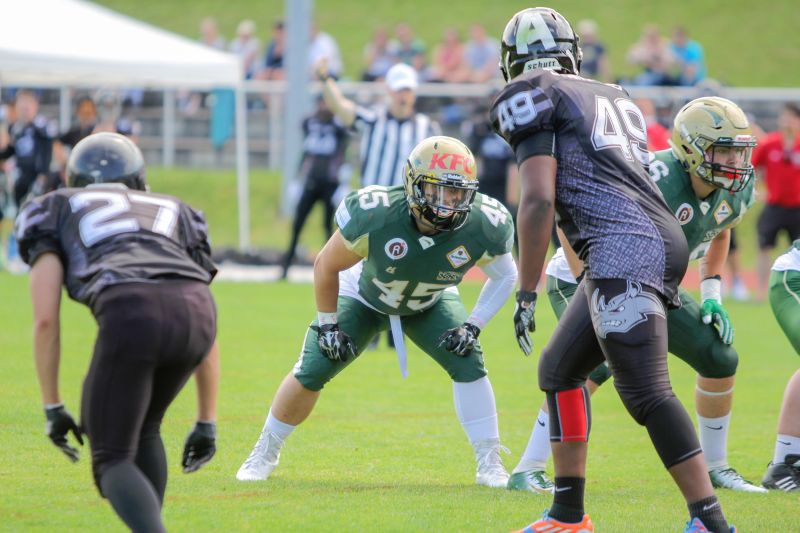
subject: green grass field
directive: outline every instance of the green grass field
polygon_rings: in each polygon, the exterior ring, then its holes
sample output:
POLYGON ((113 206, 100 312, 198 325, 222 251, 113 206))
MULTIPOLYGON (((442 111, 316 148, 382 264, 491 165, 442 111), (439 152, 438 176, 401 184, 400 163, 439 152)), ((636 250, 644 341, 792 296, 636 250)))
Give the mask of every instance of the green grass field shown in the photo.
MULTIPOLYGON (((401 379, 393 352, 385 348, 367 353, 328 387, 313 415, 287 442, 280 466, 268 482, 242 484, 233 476, 256 440, 274 390, 295 361, 304 331, 314 308, 311 285, 218 283, 213 287, 220 311, 219 329, 223 374, 220 397, 218 455, 201 472, 183 475, 178 465, 182 443, 195 414, 193 385, 189 385, 169 411, 162 429, 171 467, 164 518, 171 531, 507 531, 533 520, 549 503, 549 498, 475 486, 473 455, 453 411, 451 387, 445 374, 415 347, 410 351, 410 378, 401 379)), ((1 531, 123 531, 121 524, 93 487, 86 448, 79 463, 72 465, 47 441, 31 354, 31 323, 26 278, 0 274, 0 321, 3 325, 0 337, 0 426, 4 435, 0 469, 4 490, 0 501, 1 531)), ((645 431, 628 417, 612 388, 606 387, 595 396, 587 491, 587 506, 600 532, 679 532, 687 511, 650 445, 645 431)), ((772 453, 777 414, 784 384, 798 362, 765 305, 730 303, 741 359, 730 442, 730 462, 752 479, 759 479, 772 453)), ((536 387, 536 357, 523 358, 512 337, 510 303, 481 336, 499 409, 501 435, 512 452, 505 463, 512 468, 522 451, 543 395, 536 387)), ((719 494, 729 516, 741 531, 799 531, 797 494, 742 495, 724 491, 719 494)), ((81 379, 87 368, 95 327, 87 310, 69 301, 63 306, 61 392, 69 409, 78 412, 81 379)), ((692 406, 693 376, 684 364, 672 361, 673 386, 683 401, 692 406)), ((552 313, 545 303, 537 315, 539 329, 535 336, 537 354, 555 325, 552 313)), ((462 292, 468 305, 475 301, 480 285, 466 282, 462 292)))

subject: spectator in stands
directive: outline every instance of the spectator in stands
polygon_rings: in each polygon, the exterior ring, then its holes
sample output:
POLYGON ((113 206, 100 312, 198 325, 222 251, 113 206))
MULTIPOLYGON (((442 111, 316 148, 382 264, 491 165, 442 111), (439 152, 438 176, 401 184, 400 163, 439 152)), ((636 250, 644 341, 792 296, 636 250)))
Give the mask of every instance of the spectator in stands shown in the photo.
POLYGON ((671 71, 675 66, 675 57, 670 49, 668 41, 661 35, 658 27, 649 23, 644 27, 641 39, 632 45, 627 54, 627 61, 632 64, 643 67, 643 71, 632 80, 635 85, 673 85, 674 81, 671 75, 671 71))
POLYGON ((467 81, 470 75, 466 62, 464 54, 464 49, 459 32, 456 28, 450 27, 444 30, 442 41, 434 49, 432 69, 430 79, 432 81, 451 83, 461 83, 467 81))
POLYGON ((330 35, 324 32, 320 31, 318 24, 314 22, 311 28, 311 40, 308 52, 309 56, 308 63, 313 75, 314 66, 319 64, 324 60, 328 66, 329 75, 336 79, 342 75, 343 69, 342 61, 338 45, 335 39, 330 35))
POLYGON ((206 17, 201 21, 200 28, 201 37, 200 41, 204 44, 210 47, 221 51, 225 49, 225 40, 219 33, 216 20, 212 17, 206 17))
POLYGON ((414 68, 418 74, 425 71, 426 67, 426 47, 424 42, 414 36, 413 31, 407 23, 401 22, 396 25, 395 30, 395 34, 396 38, 390 41, 390 51, 395 58, 397 62, 404 63, 414 68))
POLYGON ((607 50, 605 44, 600 41, 598 37, 598 24, 593 20, 585 19, 578 22, 577 27, 577 32, 580 38, 580 45, 583 52, 583 57, 580 70, 582 76, 598 80, 604 82, 608 82, 612 81, 607 50))
POLYGON ((470 39, 466 44, 464 53, 467 66, 469 70, 469 80, 478 83, 483 83, 500 75, 500 71, 498 67, 500 56, 500 46, 498 41, 493 38, 489 38, 483 25, 479 24, 472 24, 470 28, 470 39))
POLYGON ((670 131, 658 122, 656 109, 652 101, 648 98, 636 98, 635 102, 641 111, 645 119, 647 136, 647 145, 648 151, 653 152, 663 150, 669 148, 670 131))
POLYGON ((240 22, 237 28, 237 37, 229 44, 229 50, 241 57, 245 79, 252 79, 258 69, 257 58, 261 46, 259 40, 255 35, 256 25, 251 19, 245 19, 240 22))
POLYGON ((385 27, 378 27, 375 30, 371 41, 365 46, 364 53, 366 68, 362 75, 362 81, 374 81, 383 79, 391 66, 396 62, 396 57, 390 52, 388 32, 385 27))
POLYGON ((267 45, 265 52, 264 63, 264 68, 258 73, 257 78, 265 80, 281 80, 285 78, 284 63, 285 29, 283 20, 278 20, 273 23, 272 30, 272 38, 267 45))
POLYGON ((766 187, 766 204, 758 220, 759 257, 758 266, 759 283, 758 297, 761 302, 766 299, 772 252, 776 244, 777 235, 782 231, 786 232, 790 242, 800 238, 800 104, 790 103, 785 105, 778 119, 778 131, 766 135, 759 143, 753 155, 753 164, 757 167, 766 187))
POLYGON ((681 26, 676 26, 673 31, 670 49, 677 62, 679 69, 678 84, 685 86, 694 86, 706 77, 706 71, 703 48, 697 41, 689 39, 685 28, 681 26))
POLYGON ((323 98, 320 95, 315 113, 304 120, 302 127, 304 136, 303 149, 298 178, 303 184, 303 191, 297 204, 292 231, 291 242, 283 261, 281 279, 285 279, 294 256, 300 233, 314 205, 321 201, 325 206, 324 224, 328 239, 332 234, 332 224, 335 206, 333 200, 340 183, 339 174, 343 164, 347 145, 348 131, 327 107, 323 98))

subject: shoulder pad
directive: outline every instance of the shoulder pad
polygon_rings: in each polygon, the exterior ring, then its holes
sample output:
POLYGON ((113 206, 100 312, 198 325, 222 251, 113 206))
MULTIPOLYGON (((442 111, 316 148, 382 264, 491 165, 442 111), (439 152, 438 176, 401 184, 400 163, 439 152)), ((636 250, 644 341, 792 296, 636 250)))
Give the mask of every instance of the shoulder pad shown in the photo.
POLYGON ((480 235, 489 254, 495 256, 510 252, 513 246, 514 238, 514 223, 513 218, 507 208, 498 200, 492 197, 478 193, 473 204, 471 216, 479 220, 480 235))

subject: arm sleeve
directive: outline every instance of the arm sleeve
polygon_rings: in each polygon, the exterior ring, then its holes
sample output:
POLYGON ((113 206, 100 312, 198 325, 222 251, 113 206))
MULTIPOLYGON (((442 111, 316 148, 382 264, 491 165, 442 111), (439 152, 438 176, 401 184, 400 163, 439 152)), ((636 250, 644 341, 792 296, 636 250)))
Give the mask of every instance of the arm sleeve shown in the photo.
POLYGON ((216 276, 217 269, 211 257, 211 249, 208 234, 208 226, 203 214, 185 204, 182 204, 184 216, 184 230, 185 248, 191 259, 210 274, 212 279, 216 276))
POLYGON ((40 255, 46 253, 57 253, 63 259, 63 252, 58 231, 58 223, 59 215, 58 204, 52 194, 41 197, 35 198, 23 205, 15 221, 14 232, 18 242, 20 256, 26 264, 33 265, 40 255))
POLYGON ((531 157, 539 155, 545 155, 555 157, 555 133, 550 130, 540 130, 521 140, 517 146, 515 152, 517 164, 520 165, 526 160, 531 157))
POLYGON ((358 105, 355 105, 355 116, 352 128, 356 130, 363 130, 365 126, 375 123, 377 119, 377 110, 358 105))
POLYGON ((483 287, 476 303, 467 321, 483 329, 487 324, 503 306, 513 291, 518 276, 517 267, 510 252, 497 257, 492 261, 480 267, 488 277, 483 287))

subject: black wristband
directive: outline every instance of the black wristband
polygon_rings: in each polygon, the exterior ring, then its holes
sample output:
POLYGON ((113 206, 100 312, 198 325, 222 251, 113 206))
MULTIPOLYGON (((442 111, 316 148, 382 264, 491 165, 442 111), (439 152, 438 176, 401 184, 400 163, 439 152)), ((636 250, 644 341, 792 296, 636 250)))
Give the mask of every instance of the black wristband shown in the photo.
POLYGON ((703 281, 710 279, 717 279, 715 280, 721 281, 721 275, 717 274, 718 275, 708 276, 704 278, 703 277, 703 281))
POLYGON ((516 298, 517 302, 530 303, 535 303, 537 299, 537 295, 536 291, 529 291, 519 290, 516 294, 516 298))

